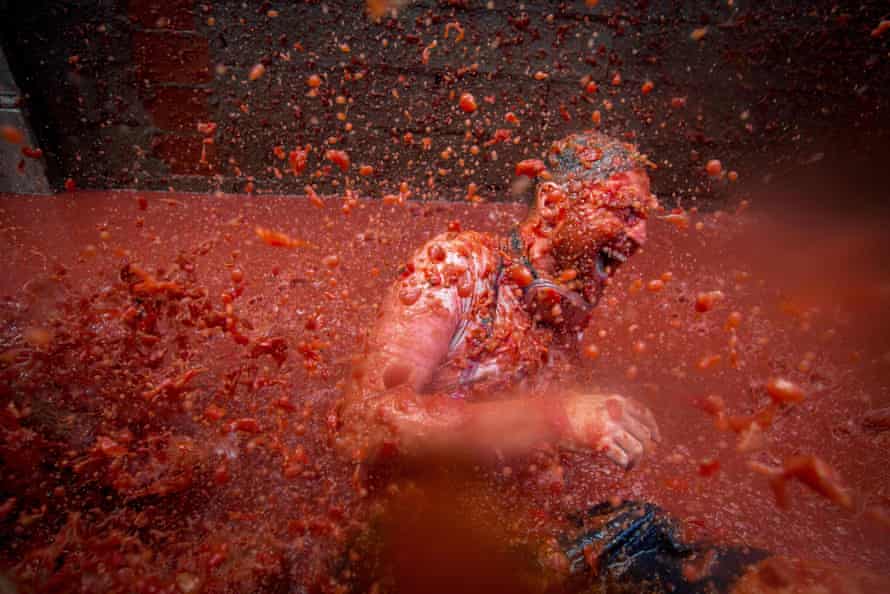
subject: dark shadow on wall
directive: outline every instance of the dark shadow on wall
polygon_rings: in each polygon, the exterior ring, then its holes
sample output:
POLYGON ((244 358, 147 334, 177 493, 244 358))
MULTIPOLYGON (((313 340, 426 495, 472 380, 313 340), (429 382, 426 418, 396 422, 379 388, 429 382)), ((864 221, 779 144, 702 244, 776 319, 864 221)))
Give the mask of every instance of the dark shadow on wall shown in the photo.
MULTIPOLYGON (((0 47, 6 56, 7 62, 21 94, 17 98, 15 103, 26 116, 39 143, 44 149, 47 173, 54 190, 58 190, 63 186, 59 181, 60 170, 59 161, 59 143, 53 126, 38 125, 41 120, 40 116, 46 112, 47 93, 40 93, 35 96, 26 90, 32 85, 23 83, 30 68, 39 68, 40 64, 29 65, 15 49, 15 39, 22 29, 28 25, 27 21, 22 19, 23 8, 22 3, 6 0, 0 0, 0 47)), ((30 10, 39 9, 40 1, 28 4, 30 10)))
POLYGON ((138 104, 127 101, 133 82, 127 75, 129 36, 122 13, 122 2, 105 0, 100 2, 36 0, 27 2, 8 2, 2 20, 2 35, 10 65, 23 94, 22 105, 29 113, 31 123, 46 156, 49 180, 56 191, 64 189, 66 180, 72 179, 78 187, 132 187, 135 181, 127 172, 133 147, 144 141, 145 121, 130 114, 131 107, 139 108, 138 104))

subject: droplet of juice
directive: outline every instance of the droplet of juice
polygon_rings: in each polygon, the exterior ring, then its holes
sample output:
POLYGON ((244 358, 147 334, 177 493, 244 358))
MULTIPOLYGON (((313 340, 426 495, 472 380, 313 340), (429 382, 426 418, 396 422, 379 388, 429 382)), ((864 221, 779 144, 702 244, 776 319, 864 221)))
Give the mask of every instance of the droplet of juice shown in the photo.
POLYGON ((695 304, 695 310, 700 313, 704 313, 710 311, 719 301, 723 299, 724 295, 721 291, 710 291, 708 292, 698 294, 695 304))
POLYGON ((446 256, 445 250, 437 243, 435 243, 430 246, 428 252, 431 260, 435 262, 441 262, 445 260, 446 256))
POLYGON ((421 295, 421 289, 418 287, 410 286, 408 287, 403 287, 400 291, 398 295, 400 301, 403 305, 410 306, 417 302, 421 295))
POLYGON ((325 158, 335 164, 341 171, 345 172, 349 169, 350 163, 350 157, 345 151, 333 149, 331 149, 325 152, 325 158))
POLYGON ((513 265, 509 271, 509 277, 521 288, 528 286, 533 280, 531 273, 526 266, 519 265, 513 265))
POLYGON ((720 468, 720 464, 719 460, 712 458, 705 458, 699 465, 698 471, 701 476, 705 477, 709 477, 714 475, 720 468))
POLYGON ((694 41, 699 41, 704 38, 708 31, 708 27, 702 27, 700 28, 694 29, 690 35, 690 39, 694 41))
POLYGON ((339 265, 340 261, 338 255, 328 255, 322 259, 322 263, 327 267, 331 269, 335 268, 339 265))
POLYGON ((535 178, 547 168, 541 159, 527 159, 517 163, 515 170, 516 176, 524 175, 531 178, 535 178))
POLYGON ((720 354, 713 354, 711 355, 707 355, 703 357, 698 361, 697 366, 698 368, 703 370, 712 368, 720 362, 722 358, 720 354))
POLYGON ((562 271, 559 276, 560 282, 568 282, 577 279, 577 270, 571 268, 562 271))
POLYGON ((882 36, 886 31, 890 30, 890 20, 882 20, 875 29, 871 30, 871 38, 878 38, 882 36))
POLYGON ((742 320, 742 314, 737 311, 732 311, 727 318, 725 326, 728 329, 732 329, 737 328, 740 324, 742 320))
POLYGON ((255 81, 262 77, 265 73, 266 69, 264 65, 259 63, 252 67, 248 75, 249 81, 255 81))
POLYGON ((247 433, 260 433, 260 428, 258 422, 253 418, 240 418, 229 424, 229 430, 247 433))
POLYGON ((303 149, 297 149, 290 151, 288 159, 290 167, 294 175, 300 175, 305 169, 307 164, 309 151, 310 147, 308 145, 303 149))
POLYGON ((460 96, 459 105, 460 109, 466 113, 471 113, 475 112, 478 108, 477 102, 472 94, 468 93, 464 93, 460 96))
POLYGON ((0 135, 6 142, 19 145, 24 143, 24 133, 19 129, 9 125, 0 126, 0 135))
POLYGON ((802 401, 805 397, 803 390, 798 386, 789 380, 781 378, 771 378, 766 385, 767 391, 773 400, 778 403, 796 403, 802 401))
POLYGON ((682 230, 688 229, 689 225, 689 218, 687 214, 683 212, 673 212, 663 217, 663 220, 667 221, 674 225, 677 229, 682 230))

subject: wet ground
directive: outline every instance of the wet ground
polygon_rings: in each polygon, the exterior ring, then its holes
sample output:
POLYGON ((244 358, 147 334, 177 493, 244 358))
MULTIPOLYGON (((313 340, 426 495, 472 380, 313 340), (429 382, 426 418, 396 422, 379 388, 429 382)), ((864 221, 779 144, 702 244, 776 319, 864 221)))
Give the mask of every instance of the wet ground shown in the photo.
MULTIPOLYGON (((326 586, 330 567, 371 506, 355 494, 352 467, 339 461, 329 448, 329 414, 354 352, 399 264, 424 240, 457 224, 464 229, 506 231, 524 212, 519 205, 325 200, 318 205, 296 198, 80 192, 54 197, 5 197, 0 206, 0 235, 6 260, 0 287, 0 420, 0 524, 5 575, 41 591, 71 588, 144 590, 174 584, 182 592, 223 589, 287 591, 295 584, 326 586), (273 246, 259 238, 257 227, 287 234, 273 246)), ((531 456, 467 470, 450 484, 444 471, 415 483, 480 510, 480 517, 544 534, 567 513, 613 497, 652 500, 685 520, 690 536, 741 542, 791 555, 857 565, 885 573, 890 559, 890 472, 886 463, 890 365, 890 275, 880 256, 888 251, 880 223, 793 212, 780 218, 757 210, 763 198, 743 213, 686 214, 653 220, 646 249, 618 271, 587 334, 597 353, 578 366, 578 377, 596 387, 639 398, 654 410, 664 435, 659 450, 628 474, 596 455, 531 456), (853 501, 849 510, 796 482, 788 485, 787 508, 779 508, 765 476, 750 469, 750 461, 775 467, 794 455, 815 455, 835 470, 853 501), (792 381, 805 395, 801 402, 779 406, 753 430, 746 416, 768 409, 770 379, 792 381)), ((369 500, 391 497, 396 485, 380 479, 369 500)))

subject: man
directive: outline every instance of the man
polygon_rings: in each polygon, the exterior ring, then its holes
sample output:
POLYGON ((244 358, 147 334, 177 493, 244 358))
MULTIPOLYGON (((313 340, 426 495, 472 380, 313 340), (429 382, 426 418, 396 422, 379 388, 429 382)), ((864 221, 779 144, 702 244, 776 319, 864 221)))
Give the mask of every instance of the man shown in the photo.
POLYGON ((657 206, 644 168, 645 159, 631 146, 597 132, 572 135, 553 145, 549 158, 551 172, 542 171, 530 215, 507 237, 471 232, 440 234, 414 254, 389 292, 339 414, 339 447, 357 460, 368 460, 384 451, 408 453, 434 449, 469 452, 522 452, 545 442, 567 448, 605 452, 611 460, 629 469, 659 437, 650 411, 623 396, 586 393, 582 390, 554 387, 553 378, 560 368, 570 369, 571 355, 609 276, 646 241, 646 215, 657 206))
MULTIPOLYGON (((554 144, 530 214, 507 238, 472 232, 442 234, 424 245, 407 264, 388 295, 338 414, 338 446, 357 461, 370 461, 383 454, 441 452, 449 454, 521 453, 541 444, 554 443, 565 448, 604 452, 615 462, 629 469, 659 437, 650 411, 623 396, 595 394, 565 384, 582 332, 609 276, 646 241, 646 216, 659 205, 650 192, 644 158, 630 146, 595 131, 571 136, 554 144)), ((360 535, 353 551, 361 551, 346 572, 353 591, 408 592, 466 591, 468 583, 480 591, 553 592, 650 592, 660 594, 828 592, 868 593, 889 591, 887 580, 867 572, 809 561, 777 557, 748 547, 684 541, 680 527, 670 516, 652 504, 636 502, 603 503, 575 516, 557 528, 562 538, 527 542, 528 551, 517 556, 509 538, 460 557, 464 547, 449 548, 446 542, 463 539, 466 519, 446 492, 444 505, 415 507, 409 498, 390 506, 377 527, 360 535), (496 589, 487 586, 493 576, 440 568, 449 555, 471 560, 503 559, 506 550, 511 561, 499 570, 504 574, 496 589), (428 580, 417 567, 438 569, 428 580), (438 517, 444 530, 429 527, 431 517, 438 517), (409 542, 399 550, 400 534, 409 534, 409 542), (421 564, 430 555, 436 562, 429 567, 421 564)))

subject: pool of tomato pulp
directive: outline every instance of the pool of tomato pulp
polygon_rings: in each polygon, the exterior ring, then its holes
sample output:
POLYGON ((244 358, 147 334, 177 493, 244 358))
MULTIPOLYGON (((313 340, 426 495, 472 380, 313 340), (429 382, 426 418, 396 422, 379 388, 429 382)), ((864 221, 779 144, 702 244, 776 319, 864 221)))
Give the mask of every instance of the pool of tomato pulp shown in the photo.
POLYGON ((505 232, 525 213, 523 205, 360 201, 345 213, 339 197, 315 204, 299 198, 76 192, 52 198, 3 197, 0 220, 5 262, 0 288, 0 510, 3 573, 14 581, 44 591, 65 587, 75 578, 95 590, 127 584, 129 591, 333 588, 354 537, 376 506, 413 488, 438 513, 450 507, 478 510, 463 519, 476 542, 479 530, 538 538, 553 533, 566 514, 615 497, 654 501, 682 520, 690 537, 743 543, 780 553, 885 571, 890 561, 890 470, 887 465, 890 347, 887 336, 890 277, 879 261, 887 246, 879 228, 839 221, 777 219, 752 207, 742 212, 660 215, 651 221, 648 245, 615 274, 586 333, 588 348, 573 373, 588 385, 638 398, 654 411, 663 435, 657 450, 627 473, 596 453, 542 453, 454 470, 417 468, 367 480, 370 491, 362 494, 352 465, 337 457, 330 445, 330 413, 384 292, 410 254, 432 236, 452 228, 505 232), (752 463, 779 468, 789 457, 815 456, 832 468, 852 503, 846 508, 799 481, 788 482, 784 509, 778 505, 767 476, 752 469, 752 463), (289 245, 271 245, 257 234, 258 227, 286 234, 289 245), (794 402, 772 403, 782 381, 794 384, 794 402))

